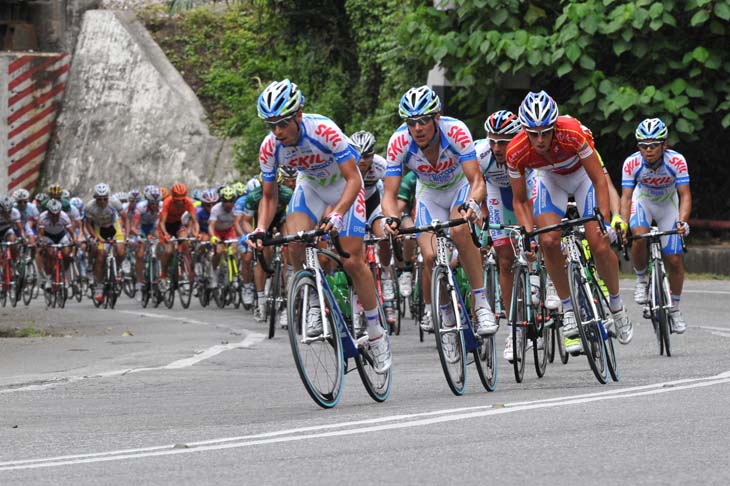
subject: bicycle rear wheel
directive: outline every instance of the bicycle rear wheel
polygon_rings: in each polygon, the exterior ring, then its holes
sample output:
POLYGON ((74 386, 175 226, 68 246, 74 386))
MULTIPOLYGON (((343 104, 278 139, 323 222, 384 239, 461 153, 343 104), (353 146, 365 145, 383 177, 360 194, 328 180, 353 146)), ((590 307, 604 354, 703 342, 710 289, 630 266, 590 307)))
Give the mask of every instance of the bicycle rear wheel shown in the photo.
POLYGON ((528 283, 527 274, 523 268, 519 267, 515 271, 513 283, 512 300, 510 307, 511 317, 511 325, 513 354, 512 364, 516 382, 521 383, 524 377, 524 370, 526 358, 527 328, 527 308, 526 291, 528 283))
MULTIPOLYGON (((360 346, 359 352, 355 357, 356 366, 362 382, 366 390, 372 399, 377 402, 384 402, 390 395, 392 379, 391 369, 382 374, 375 371, 373 367, 373 360, 368 350, 364 349, 360 346)), ((381 322, 385 323, 385 317, 382 306, 378 305, 381 322)), ((352 336, 355 336, 354 324, 351 323, 349 328, 352 336)), ((360 314, 358 318, 365 320, 364 314, 360 314)), ((366 324, 362 322, 363 329, 366 324)), ((387 335, 382 337, 387 340, 387 335)), ((352 288, 351 290, 351 299, 352 302, 352 288)))
POLYGON ((25 281, 22 292, 22 298, 24 305, 28 306, 33 298, 34 291, 37 284, 37 269, 34 261, 30 259, 30 261, 25 267, 25 281))
POLYGON ((289 337, 294 360, 301 379, 307 391, 316 404, 323 408, 332 408, 339 402, 344 382, 344 359, 339 333, 331 317, 333 303, 325 296, 325 308, 320 313, 323 329, 330 337, 324 338, 324 332, 316 337, 307 337, 306 332, 310 295, 317 295, 316 281, 311 271, 302 270, 293 277, 288 300, 289 337))
POLYGON ((447 270, 440 266, 435 266, 432 281, 432 315, 437 347, 441 364, 448 386, 455 395, 462 395, 465 389, 466 377, 466 355, 463 337, 463 331, 458 330, 455 322, 452 327, 447 327, 444 323, 440 305, 450 306, 453 313, 456 316, 451 297, 452 286, 449 284, 447 270))
POLYGON ((585 353, 592 371, 600 383, 605 384, 608 380, 608 369, 604 337, 605 329, 602 333, 600 322, 600 316, 594 315, 592 304, 594 304, 593 296, 589 295, 582 273, 582 269, 576 262, 570 262, 568 273, 568 280, 575 317, 581 340, 583 352, 585 353))

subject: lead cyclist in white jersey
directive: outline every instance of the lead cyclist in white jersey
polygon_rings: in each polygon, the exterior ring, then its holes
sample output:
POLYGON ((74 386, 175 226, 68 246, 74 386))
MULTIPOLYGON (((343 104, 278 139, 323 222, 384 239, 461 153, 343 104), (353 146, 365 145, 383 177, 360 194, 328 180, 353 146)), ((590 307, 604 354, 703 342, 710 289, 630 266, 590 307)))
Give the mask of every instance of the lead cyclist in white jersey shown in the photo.
MULTIPOLYGON (((679 153, 667 148, 668 128, 659 118, 644 119, 638 126, 635 134, 639 151, 628 157, 623 164, 621 205, 623 217, 628 220, 633 235, 647 234, 653 219, 661 232, 677 228, 680 234, 685 236, 689 234, 688 220, 691 210, 691 196, 689 175, 685 158, 679 153)), ((669 268, 668 276, 672 298, 673 331, 680 334, 686 330, 686 323, 679 309, 679 304, 683 286, 684 272, 680 235, 662 236, 662 252, 669 268)), ((639 305, 647 302, 647 272, 648 259, 646 239, 632 242, 632 260, 637 277, 634 299, 639 305)))
MULTIPOLYGON (((399 113, 404 122, 389 139, 387 154, 388 168, 386 173, 384 195, 382 203, 383 213, 392 222, 386 227, 389 232, 396 233, 400 222, 397 201, 397 196, 405 166, 415 172, 417 177, 416 194, 416 226, 427 224, 436 219, 443 221, 454 218, 465 217, 473 221, 481 217, 481 205, 485 198, 486 188, 477 160, 472 136, 464 123, 459 120, 441 115, 441 101, 428 85, 409 89, 400 100, 399 113), (461 209, 465 203, 467 210, 461 209)), ((474 296, 477 331, 480 335, 490 335, 496 333, 498 326, 487 299, 482 276, 480 252, 471 239, 467 225, 451 228, 451 237, 458 250, 459 260, 466 271, 474 296)), ((424 301, 427 309, 431 309, 431 274, 435 258, 435 236, 431 233, 422 233, 417 237, 424 261, 423 284, 424 301)), ((444 326, 456 326, 452 306, 444 306, 444 326)), ((427 311, 421 326, 426 330, 432 330, 431 314, 427 311)), ((454 334, 444 334, 445 340, 454 334)))
MULTIPOLYGON (((310 230, 320 223, 324 230, 336 230, 340 233, 343 250, 350 254, 350 258, 342 258, 344 269, 352 279, 354 287, 365 311, 369 346, 373 354, 375 371, 382 374, 389 369, 392 361, 389 337, 380 322, 373 278, 363 258, 363 239, 365 227, 365 207, 363 183, 357 165, 359 154, 339 127, 329 118, 319 115, 303 113, 304 97, 298 87, 289 80, 273 81, 258 97, 258 113, 265 121, 271 131, 262 142, 259 157, 263 180, 263 196, 259 205, 257 228, 248 235, 249 244, 253 246, 260 243, 276 212, 278 201, 277 171, 279 166, 294 167, 299 171, 298 183, 287 210, 287 233, 310 230), (323 214, 328 206, 334 207, 328 215, 323 214)), ((313 295, 306 330, 308 336, 316 336, 322 332, 321 312, 318 300, 313 295)), ((294 268, 301 268, 304 257, 303 244, 289 244, 289 254, 294 268)))

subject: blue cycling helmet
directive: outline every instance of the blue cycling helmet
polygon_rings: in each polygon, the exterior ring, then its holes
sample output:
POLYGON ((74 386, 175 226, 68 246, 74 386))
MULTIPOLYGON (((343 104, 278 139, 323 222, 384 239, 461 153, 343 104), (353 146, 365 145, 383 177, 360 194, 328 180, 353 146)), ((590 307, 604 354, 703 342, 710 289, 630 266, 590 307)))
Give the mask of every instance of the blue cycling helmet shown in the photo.
POLYGON ((439 97, 429 86, 425 85, 420 87, 411 87, 402 97, 399 104, 399 114, 401 118, 410 118, 438 114, 441 109, 441 102, 439 97))
POLYGON ((288 79, 280 81, 274 81, 268 86, 264 90, 260 95, 257 102, 258 116, 263 119, 267 119, 275 117, 285 117, 295 113, 304 106, 305 99, 298 87, 288 79))
POLYGON ((519 108, 518 113, 519 120, 524 128, 539 128, 553 125, 556 121, 559 114, 557 105, 553 98, 548 95, 544 90, 537 93, 533 92, 529 92, 522 102, 519 108))
POLYGON ((658 118, 644 119, 638 126, 635 133, 636 140, 639 141, 651 139, 654 140, 666 140, 668 136, 668 129, 662 120, 658 118))
POLYGON ((517 116, 509 110, 500 110, 491 114, 484 123, 484 128, 488 134, 501 135, 513 135, 517 133, 522 129, 521 124, 517 116))

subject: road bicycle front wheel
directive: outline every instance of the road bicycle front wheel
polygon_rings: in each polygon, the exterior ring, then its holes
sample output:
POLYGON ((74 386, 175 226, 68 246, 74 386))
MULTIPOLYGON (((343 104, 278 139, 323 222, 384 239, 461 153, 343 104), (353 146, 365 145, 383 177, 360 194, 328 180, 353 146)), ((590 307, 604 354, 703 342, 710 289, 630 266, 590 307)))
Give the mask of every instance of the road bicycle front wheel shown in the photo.
POLYGON ((483 386, 489 392, 495 391, 497 382, 498 371, 497 350, 495 335, 487 336, 481 336, 474 334, 479 343, 479 347, 473 351, 477 371, 483 386))
POLYGON ((513 357, 512 362, 515 379, 517 383, 522 383, 524 376, 524 370, 526 358, 527 336, 527 309, 528 303, 526 295, 528 282, 527 274, 522 267, 518 267, 514 273, 512 296, 510 311, 511 316, 510 320, 512 337, 512 353, 513 357))
POLYGON ((177 290, 179 299, 181 304, 184 309, 188 309, 193 295, 194 278, 190 256, 187 254, 183 254, 178 261, 178 277, 177 290))
POLYGON ((28 306, 33 298, 34 294, 35 287, 37 284, 37 269, 34 261, 31 260, 25 267, 25 282, 22 291, 22 298, 24 305, 28 306))
POLYGON ((597 303, 589 292, 582 273, 583 268, 575 262, 570 262, 568 273, 568 280, 574 313, 581 340, 583 351, 586 355, 591 369, 599 382, 605 384, 608 380, 608 370, 606 352, 604 341, 606 331, 601 329, 600 316, 595 314, 593 308, 597 303))
POLYGON ((272 339, 275 334, 278 315, 281 311, 279 299, 281 289, 283 284, 282 279, 282 264, 280 260, 276 260, 273 274, 269 290, 269 294, 267 303, 268 311, 268 323, 269 327, 268 334, 268 338, 272 339))
POLYGON ((316 318, 310 307, 310 302, 318 301, 318 293, 315 278, 311 271, 303 270, 294 276, 290 289, 288 303, 289 337, 294 360, 301 379, 307 391, 316 404, 323 408, 332 408, 337 404, 341 396, 344 380, 344 360, 341 340, 333 319, 332 302, 325 298, 325 309, 320 309, 319 315, 323 331, 317 335, 308 336, 307 320, 316 318))
POLYGON ((664 354, 668 357, 671 357, 670 328, 670 313, 668 310, 668 304, 665 292, 665 287, 668 288, 667 278, 662 264, 657 262, 654 268, 652 285, 654 286, 655 304, 655 309, 654 313, 657 322, 658 340, 660 355, 664 354))
POLYGON ((440 360, 448 386, 455 395, 462 395, 465 389, 466 377, 466 354, 462 331, 457 329, 456 323, 446 324, 443 319, 442 304, 447 312, 449 308, 452 316, 456 315, 450 291, 458 291, 449 284, 447 269, 438 265, 434 270, 432 282, 432 314, 435 337, 440 360))

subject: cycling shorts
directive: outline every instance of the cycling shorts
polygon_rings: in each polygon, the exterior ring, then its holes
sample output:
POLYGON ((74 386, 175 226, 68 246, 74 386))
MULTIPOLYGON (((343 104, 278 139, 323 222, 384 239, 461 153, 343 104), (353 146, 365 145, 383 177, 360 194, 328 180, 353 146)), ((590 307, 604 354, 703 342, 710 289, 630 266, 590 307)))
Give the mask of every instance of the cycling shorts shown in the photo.
POLYGON ((110 239, 114 239, 118 242, 124 242, 124 235, 122 231, 120 222, 117 220, 112 226, 102 227, 94 227, 96 236, 99 241, 97 248, 99 250, 103 250, 103 242, 110 239))
MULTIPOLYGON (((305 179, 301 179, 298 183, 288 207, 287 214, 298 212, 307 214, 315 226, 321 220, 327 207, 336 205, 345 189, 345 179, 340 179, 331 185, 324 188, 313 185, 305 179)), ((343 237, 363 237, 365 232, 366 208, 364 197, 364 189, 361 189, 351 208, 343 215, 343 229, 339 234, 343 237)))
POLYGON ((533 213, 536 218, 541 214, 550 212, 564 218, 569 197, 573 196, 575 200, 577 209, 581 217, 589 217, 593 215, 596 204, 595 193, 591 179, 583 169, 567 174, 557 174, 547 171, 540 171, 536 179, 536 189, 533 213))
POLYGON ((217 230, 214 228, 212 228, 212 232, 215 237, 222 241, 227 240, 236 239, 237 237, 234 227, 229 228, 224 230, 217 230))
POLYGON ((415 226, 419 226, 430 224, 433 220, 446 221, 450 219, 451 211, 462 204, 466 201, 470 191, 469 183, 465 179, 451 187, 440 189, 430 188, 421 184, 420 179, 417 184, 416 195, 416 211, 415 226))
POLYGON ((43 241, 47 244, 51 243, 54 244, 70 244, 71 242, 67 232, 64 232, 56 234, 46 233, 44 235, 43 241))
MULTIPOLYGON (((638 191, 634 191, 632 198, 629 226, 632 229, 639 227, 644 227, 648 229, 651 225, 652 221, 656 221, 659 231, 665 231, 676 229, 676 224, 678 220, 678 196, 675 194, 673 199, 659 203, 642 196, 638 191)), ((681 239, 679 235, 669 235, 661 237, 662 251, 665 254, 678 254, 682 253, 681 239)))

